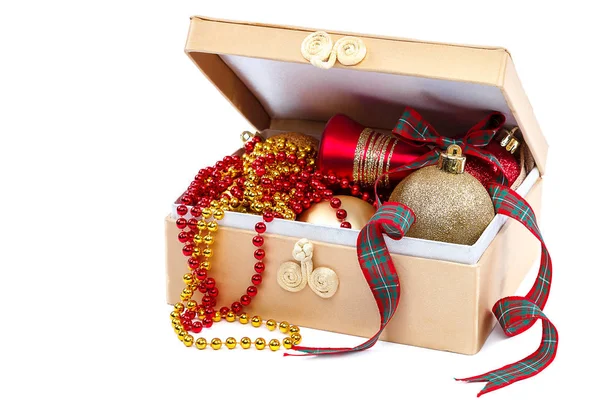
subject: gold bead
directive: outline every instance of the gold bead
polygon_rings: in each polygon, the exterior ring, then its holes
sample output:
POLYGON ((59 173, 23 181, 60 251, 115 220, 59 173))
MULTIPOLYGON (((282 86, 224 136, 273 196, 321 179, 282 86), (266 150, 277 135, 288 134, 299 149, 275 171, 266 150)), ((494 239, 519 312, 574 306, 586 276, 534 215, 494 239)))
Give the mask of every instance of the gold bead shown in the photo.
POLYGON ((214 237, 212 235, 208 234, 203 237, 203 240, 204 244, 210 245, 214 244, 214 237))
POLYGON ((297 158, 299 159, 303 159, 306 158, 306 153, 303 151, 299 151, 297 154, 297 158))
POLYGON ((213 321, 216 322, 220 322, 222 317, 219 311, 216 311, 213 316, 213 321))
POLYGON ((269 342, 269 347, 272 351, 276 351, 279 350, 281 345, 280 344, 279 340, 275 339, 271 339, 269 342))
POLYGON ((259 316, 253 316, 251 320, 251 325, 254 327, 260 327, 262 323, 262 318, 259 316))
POLYGON ((225 342, 226 347, 229 349, 233 349, 236 347, 237 343, 236 339, 232 337, 228 337, 225 342))
POLYGON ((213 214, 213 215, 215 219, 219 220, 223 219, 224 215, 225 215, 223 211, 221 209, 217 209, 213 214))
POLYGON ((202 250, 202 254, 207 258, 208 258, 212 257, 213 253, 212 249, 208 247, 202 250))
POLYGON ((202 217, 206 219, 210 218, 212 215, 212 210, 211 212, 210 208, 204 208, 202 211, 202 217))
POLYGON ((183 289, 181 295, 180 293, 180 297, 182 301, 186 301, 190 299, 193 293, 192 292, 191 288, 187 287, 183 289))
POLYGON ((293 345, 293 342, 291 338, 289 337, 285 337, 282 341, 283 345, 285 349, 291 349, 293 345))
POLYGON ((177 332, 178 339, 183 342, 184 338, 188 335, 188 332, 183 329, 182 329, 177 332))
POLYGON ((196 245, 200 244, 202 241, 202 236, 198 234, 194 235, 194 236, 193 240, 196 245))
POLYGON ((194 344, 194 340, 193 336, 189 334, 184 337, 183 342, 186 347, 190 347, 194 344))
POLYGON ((207 225, 207 230, 208 228, 209 232, 216 232, 218 230, 218 226, 216 222, 214 221, 210 221, 207 225))
POLYGON ((200 263, 200 267, 201 269, 210 270, 211 268, 211 263, 208 261, 204 261, 200 263))
POLYGON ((185 307, 184 306, 182 303, 177 303, 175 304, 174 305, 174 311, 181 312, 179 313, 183 312, 185 307))
POLYGON ((200 248, 196 247, 193 250, 193 255, 192 253, 193 258, 197 258, 196 259, 201 257, 200 248))
POLYGON ((188 285, 192 283, 194 279, 192 274, 191 273, 187 273, 183 275, 183 280, 186 285, 188 285))
POLYGON ((240 339, 240 344, 243 349, 248 349, 250 348, 252 343, 250 338, 246 337, 244 337, 240 339))
POLYGON ((258 213, 262 213, 262 212, 264 208, 263 204, 259 202, 254 202, 253 204, 252 202, 251 209, 254 211, 258 213))
POLYGON ((243 313, 239 315, 239 322, 242 324, 247 324, 249 322, 248 315, 245 313, 243 313))
POLYGON ((195 345, 198 349, 202 350, 206 348, 207 347, 207 343, 206 339, 201 337, 196 340, 195 345))
POLYGON ((211 346, 214 350, 218 350, 220 349, 222 345, 222 341, 218 338, 213 338, 211 341, 211 346))
POLYGON ((213 207, 217 207, 219 206, 219 202, 217 200, 213 200, 210 202, 210 206, 213 207))
POLYGON ((292 333, 298 333, 300 332, 300 328, 298 326, 294 325, 292 325, 291 327, 290 325, 289 332, 292 333))
POLYGON ((295 220, 296 218, 296 214, 295 216, 294 212, 288 210, 284 212, 284 218, 288 220, 295 220))
POLYGON ((181 323, 179 319, 172 319, 171 322, 172 326, 174 329, 178 326, 181 326, 181 323))
POLYGON ((280 332, 286 334, 289 332, 290 324, 286 321, 282 321, 281 323, 280 321, 279 328, 280 332))
POLYGON ((261 338, 257 338, 255 341, 255 345, 256 349, 261 350, 265 349, 266 343, 265 339, 261 338))
POLYGON ((194 311, 196 311, 196 309, 198 305, 196 301, 194 300, 189 300, 187 304, 187 309, 194 311))
POLYGON ((268 330, 271 331, 275 330, 277 326, 276 320, 270 319, 268 320, 267 320, 265 324, 268 330))
POLYGON ((234 208, 240 207, 239 206, 240 204, 239 199, 238 199, 234 197, 229 201, 230 206, 234 208))
POLYGON ((226 315, 225 317, 227 322, 234 322, 236 318, 235 313, 233 311, 229 311, 226 315))
POLYGON ((207 225, 205 221, 204 222, 203 220, 198 222, 197 227, 199 231, 202 231, 207 229, 207 225))
POLYGON ((180 313, 176 311, 172 311, 170 314, 170 316, 172 320, 176 320, 180 319, 180 313))
POLYGON ((198 316, 200 317, 204 317, 205 313, 204 309, 200 308, 197 312, 198 316))
POLYGON ((300 334, 299 333, 295 333, 291 335, 291 339, 294 345, 296 345, 300 344, 302 338, 300 334))

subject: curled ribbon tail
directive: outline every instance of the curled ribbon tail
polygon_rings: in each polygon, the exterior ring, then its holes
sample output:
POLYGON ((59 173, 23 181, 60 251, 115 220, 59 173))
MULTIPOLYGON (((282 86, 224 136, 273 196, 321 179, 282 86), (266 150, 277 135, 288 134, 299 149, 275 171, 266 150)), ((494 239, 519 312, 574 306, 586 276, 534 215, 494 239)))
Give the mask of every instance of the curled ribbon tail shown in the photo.
POLYGON ((497 213, 519 221, 524 226, 541 242, 541 256, 537 279, 534 285, 525 297, 513 296, 502 298, 493 307, 493 312, 505 334, 509 337, 516 336, 532 327, 538 319, 542 321, 543 328, 541 343, 537 350, 527 357, 519 361, 494 370, 484 374, 458 380, 469 382, 487 382, 486 386, 479 392, 478 397, 482 395, 536 375, 549 366, 555 358, 558 345, 558 333, 556 328, 542 311, 549 295, 552 275, 552 262, 548 251, 542 238, 533 210, 525 199, 509 188, 494 183, 488 189, 497 213))

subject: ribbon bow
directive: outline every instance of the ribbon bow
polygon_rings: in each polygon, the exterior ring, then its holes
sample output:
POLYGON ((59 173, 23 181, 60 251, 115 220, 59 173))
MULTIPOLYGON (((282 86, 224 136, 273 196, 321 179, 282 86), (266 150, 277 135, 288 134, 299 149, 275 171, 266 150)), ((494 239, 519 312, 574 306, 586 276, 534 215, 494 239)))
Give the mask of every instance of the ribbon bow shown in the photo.
POLYGON ((499 173, 497 182, 504 185, 507 184, 505 173, 499 161, 492 155, 481 149, 489 144, 499 129, 501 129, 505 122, 505 117, 502 113, 496 112, 491 113, 472 127, 463 138, 455 138, 445 137, 439 134, 432 125, 427 122, 418 112, 408 106, 399 119, 393 133, 404 140, 417 145, 422 144, 429 144, 434 145, 434 150, 436 154, 441 150, 445 151, 450 145, 457 145, 461 147, 463 154, 474 156, 489 164, 496 166, 499 173))

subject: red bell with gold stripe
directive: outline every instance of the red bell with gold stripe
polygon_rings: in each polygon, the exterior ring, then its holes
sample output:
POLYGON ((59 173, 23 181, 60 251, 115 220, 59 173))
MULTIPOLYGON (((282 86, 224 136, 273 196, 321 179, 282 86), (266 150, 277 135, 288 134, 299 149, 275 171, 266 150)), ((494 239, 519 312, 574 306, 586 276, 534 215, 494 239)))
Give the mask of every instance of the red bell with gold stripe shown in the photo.
MULTIPOLYGON (((364 186, 373 186, 377 178, 388 171, 412 162, 430 150, 426 145, 418 146, 408 143, 390 133, 385 133, 365 127, 343 114, 337 114, 329 120, 322 135, 318 161, 318 166, 321 171, 333 171, 337 176, 346 177, 364 186)), ((380 181, 382 185, 389 186, 397 183, 411 171, 405 171, 390 178, 386 177, 380 181)))

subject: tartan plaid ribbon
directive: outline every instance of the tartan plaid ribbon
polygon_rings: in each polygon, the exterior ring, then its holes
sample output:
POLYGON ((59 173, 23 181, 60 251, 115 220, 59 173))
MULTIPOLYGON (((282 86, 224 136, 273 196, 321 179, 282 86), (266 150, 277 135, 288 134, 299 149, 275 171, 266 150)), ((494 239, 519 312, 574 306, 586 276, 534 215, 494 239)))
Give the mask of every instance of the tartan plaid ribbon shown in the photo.
POLYGON ((481 159, 485 162, 496 166, 499 173, 497 180, 498 182, 506 185, 508 183, 506 179, 504 170, 498 160, 492 155, 483 150, 479 149, 488 145, 496 133, 505 124, 505 117, 502 113, 496 112, 491 113, 472 127, 463 138, 453 138, 445 137, 439 134, 432 125, 427 122, 417 111, 407 106, 392 132, 403 140, 416 145, 432 145, 437 149, 445 151, 450 145, 457 145, 461 147, 463 154, 470 155, 481 159))
POLYGON ((471 382, 487 382, 483 390, 478 393, 478 397, 482 395, 536 375, 546 368, 555 359, 558 343, 558 333, 555 327, 542 311, 547 301, 550 292, 552 273, 552 263, 550 255, 541 235, 533 210, 525 200, 515 192, 504 186, 493 184, 488 189, 496 210, 497 214, 505 215, 520 222, 540 241, 542 250, 539 270, 535 283, 526 296, 512 296, 503 298, 496 302, 492 310, 505 334, 509 337, 515 336, 529 329, 538 319, 542 321, 542 339, 540 345, 536 351, 522 360, 484 374, 456 380, 471 382))

